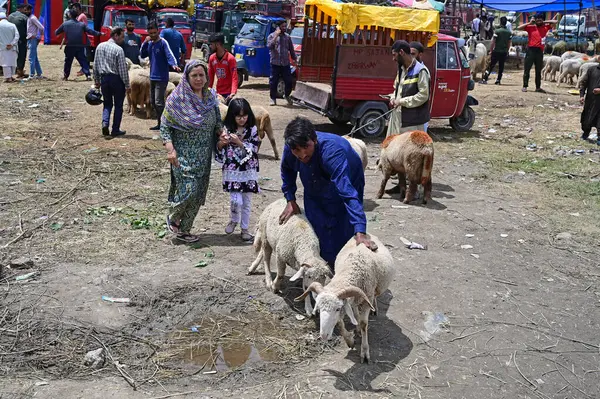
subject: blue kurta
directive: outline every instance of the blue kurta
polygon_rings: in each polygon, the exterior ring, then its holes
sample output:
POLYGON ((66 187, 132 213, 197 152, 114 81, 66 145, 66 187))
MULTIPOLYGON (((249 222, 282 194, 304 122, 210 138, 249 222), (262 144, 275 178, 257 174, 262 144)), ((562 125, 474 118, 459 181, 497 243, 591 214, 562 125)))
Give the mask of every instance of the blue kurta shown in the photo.
POLYGON ((284 148, 281 165, 282 190, 287 201, 296 200, 295 194, 297 190, 296 180, 298 172, 304 187, 304 206, 306 217, 312 225, 320 242, 321 257, 333 267, 337 254, 355 233, 366 233, 366 219, 363 207, 364 177, 362 162, 347 140, 339 136, 327 133, 317 132, 317 143, 311 160, 306 164, 298 160, 287 145, 284 148))

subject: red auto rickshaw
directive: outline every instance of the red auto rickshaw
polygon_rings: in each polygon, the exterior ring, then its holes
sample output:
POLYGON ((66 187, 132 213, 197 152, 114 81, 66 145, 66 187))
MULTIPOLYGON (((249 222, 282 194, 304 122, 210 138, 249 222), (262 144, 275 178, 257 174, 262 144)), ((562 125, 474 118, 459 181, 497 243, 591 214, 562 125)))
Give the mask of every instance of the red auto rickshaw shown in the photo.
MULTIPOLYGON (((439 13, 432 11, 359 5, 356 21, 361 21, 361 12, 365 10, 374 18, 380 14, 380 21, 391 21, 391 25, 399 26, 403 23, 393 21, 408 21, 405 28, 414 28, 420 19, 429 31, 419 30, 406 30, 376 25, 356 24, 354 32, 346 35, 338 29, 333 37, 323 35, 322 31, 328 32, 331 26, 344 26, 344 22, 333 19, 331 9, 345 6, 338 3, 330 4, 328 0, 307 0, 305 17, 317 22, 318 29, 310 31, 306 22, 302 46, 302 55, 298 82, 292 96, 298 103, 328 117, 334 124, 343 125, 351 122, 363 137, 377 137, 385 131, 389 102, 384 96, 394 92, 393 83, 398 72, 396 63, 392 60, 391 47, 395 40, 420 41, 426 48, 423 59, 431 74, 431 89, 430 104, 431 118, 448 119, 453 129, 459 131, 467 131, 474 125, 475 113, 470 106, 479 104, 468 92, 474 88, 466 55, 458 44, 460 39, 438 33, 439 23, 439 13)), ((341 11, 336 15, 346 15, 341 11)))

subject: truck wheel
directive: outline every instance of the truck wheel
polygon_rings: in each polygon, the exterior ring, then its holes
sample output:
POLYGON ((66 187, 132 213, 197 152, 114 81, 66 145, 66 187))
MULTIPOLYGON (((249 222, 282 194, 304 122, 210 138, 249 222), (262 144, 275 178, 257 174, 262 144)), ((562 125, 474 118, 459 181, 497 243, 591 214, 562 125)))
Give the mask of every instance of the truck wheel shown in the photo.
POLYGON ((450 119, 450 124, 452 128, 456 131, 461 132, 465 132, 470 130, 474 124, 476 115, 474 110, 469 106, 465 106, 462 113, 458 116, 450 119))
POLYGON ((203 45, 202 43, 201 51, 203 56, 203 60, 206 62, 208 62, 210 54, 210 49, 208 45, 204 43, 203 45))
POLYGON ((380 136, 384 132, 386 124, 386 119, 382 117, 383 113, 381 110, 375 109, 369 109, 358 119, 357 123, 358 127, 364 126, 358 131, 360 135, 366 138, 372 138, 380 136))

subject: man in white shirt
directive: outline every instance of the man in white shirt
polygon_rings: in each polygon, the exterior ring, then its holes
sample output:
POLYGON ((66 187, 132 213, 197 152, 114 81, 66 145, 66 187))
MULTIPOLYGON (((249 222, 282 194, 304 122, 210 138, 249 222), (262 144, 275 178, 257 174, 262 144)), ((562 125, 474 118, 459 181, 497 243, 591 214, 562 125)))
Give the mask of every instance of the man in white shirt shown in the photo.
POLYGON ((16 72, 17 60, 17 47, 20 36, 15 25, 7 20, 6 13, 4 12, 0 12, 0 65, 3 69, 4 82, 7 83, 15 82, 14 76, 16 72))
POLYGON ((477 13, 475 19, 472 20, 471 27, 472 35, 479 39, 480 29, 481 25, 481 21, 478 14, 477 13))

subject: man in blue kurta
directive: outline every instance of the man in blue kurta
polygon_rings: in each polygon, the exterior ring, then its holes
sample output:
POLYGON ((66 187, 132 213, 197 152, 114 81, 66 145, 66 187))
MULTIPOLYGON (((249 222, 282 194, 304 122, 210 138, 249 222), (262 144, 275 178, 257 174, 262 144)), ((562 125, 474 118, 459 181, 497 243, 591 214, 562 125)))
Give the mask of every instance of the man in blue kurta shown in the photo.
POLYGON ((299 172, 304 189, 304 207, 307 217, 320 241, 321 257, 333 267, 337 254, 353 235, 359 244, 364 244, 374 251, 378 248, 366 233, 366 218, 363 207, 364 173, 360 158, 345 139, 333 134, 318 132, 307 118, 297 117, 285 128, 285 145, 281 164, 282 190, 288 203, 280 218, 280 223, 284 223, 294 214, 300 213, 300 209, 296 202, 296 179, 299 172))

